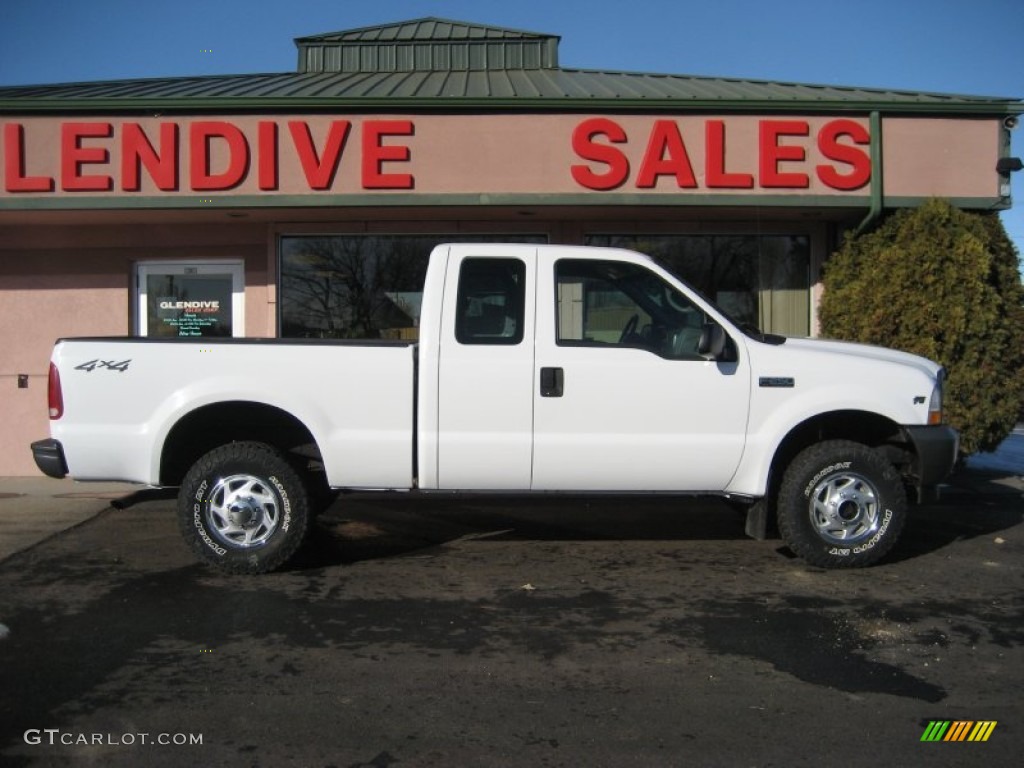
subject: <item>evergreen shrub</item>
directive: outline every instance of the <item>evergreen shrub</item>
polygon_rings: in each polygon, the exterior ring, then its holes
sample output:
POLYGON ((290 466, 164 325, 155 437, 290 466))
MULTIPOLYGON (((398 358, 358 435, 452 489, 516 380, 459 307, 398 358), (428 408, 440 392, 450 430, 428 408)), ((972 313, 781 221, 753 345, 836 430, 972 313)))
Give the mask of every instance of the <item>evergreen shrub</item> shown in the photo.
POLYGON ((948 369, 944 406, 947 422, 960 431, 962 454, 993 450, 1011 431, 1024 410, 1024 297, 1018 253, 996 214, 963 212, 942 200, 930 200, 918 208, 896 211, 871 232, 849 237, 826 265, 820 315, 823 336, 891 347, 928 357, 948 369))

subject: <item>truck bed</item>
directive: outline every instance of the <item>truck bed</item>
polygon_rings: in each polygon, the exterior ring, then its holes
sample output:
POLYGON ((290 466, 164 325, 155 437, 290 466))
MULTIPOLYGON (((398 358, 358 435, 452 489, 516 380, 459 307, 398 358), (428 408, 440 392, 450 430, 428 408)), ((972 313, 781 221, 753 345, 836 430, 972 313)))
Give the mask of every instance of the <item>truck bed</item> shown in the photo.
POLYGON ((307 424, 320 448, 329 483, 337 486, 371 488, 408 488, 412 485, 416 343, 407 341, 252 339, 145 339, 128 337, 61 339, 56 346, 53 359, 61 373, 65 416, 52 424, 52 434, 65 448, 67 465, 77 479, 119 480, 160 486, 160 449, 173 427, 190 414, 193 420, 217 419, 217 406, 240 401, 276 408, 307 424))

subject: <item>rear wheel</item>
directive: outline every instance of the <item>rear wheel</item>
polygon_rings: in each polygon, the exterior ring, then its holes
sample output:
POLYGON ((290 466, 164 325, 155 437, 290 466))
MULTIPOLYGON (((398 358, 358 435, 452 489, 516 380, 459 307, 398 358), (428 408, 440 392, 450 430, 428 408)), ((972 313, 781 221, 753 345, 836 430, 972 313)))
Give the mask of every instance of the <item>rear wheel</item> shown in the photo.
POLYGON ((180 489, 178 499, 179 524, 185 541, 200 558, 227 572, 252 574, 268 572, 284 565, 302 544, 308 527, 309 506, 306 488, 299 475, 285 457, 271 446, 256 442, 237 442, 220 446, 200 458, 187 473, 180 489))
POLYGON ((785 472, 778 496, 777 515, 780 533, 791 549, 810 564, 827 568, 862 567, 876 562, 893 547, 903 528, 907 513, 906 496, 899 475, 884 455, 865 445, 849 441, 836 440, 824 442, 806 449, 796 457, 785 472))

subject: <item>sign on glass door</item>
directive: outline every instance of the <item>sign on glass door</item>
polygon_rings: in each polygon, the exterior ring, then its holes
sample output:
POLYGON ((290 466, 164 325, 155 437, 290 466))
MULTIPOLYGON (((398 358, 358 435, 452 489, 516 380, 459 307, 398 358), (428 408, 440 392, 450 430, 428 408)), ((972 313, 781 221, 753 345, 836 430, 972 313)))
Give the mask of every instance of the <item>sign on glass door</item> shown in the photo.
POLYGON ((186 262, 142 263, 137 266, 138 301, 137 305, 138 335, 152 337, 240 337, 244 335, 244 270, 242 261, 224 262, 186 262))

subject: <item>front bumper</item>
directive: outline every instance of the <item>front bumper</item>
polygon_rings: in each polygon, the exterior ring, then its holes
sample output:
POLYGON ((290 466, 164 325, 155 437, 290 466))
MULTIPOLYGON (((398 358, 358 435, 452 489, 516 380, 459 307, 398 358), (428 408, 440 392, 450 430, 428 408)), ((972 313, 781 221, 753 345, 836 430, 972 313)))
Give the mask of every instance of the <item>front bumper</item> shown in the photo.
POLYGON ((959 447, 959 435, 954 429, 946 425, 932 425, 928 426, 904 426, 903 430, 913 447, 916 458, 914 464, 914 476, 915 484, 921 492, 938 484, 950 474, 957 460, 959 447))
POLYGON ((59 479, 63 478, 68 474, 68 470, 62 446, 58 440, 52 439, 47 439, 31 443, 31 448, 36 465, 43 473, 51 477, 59 479))

